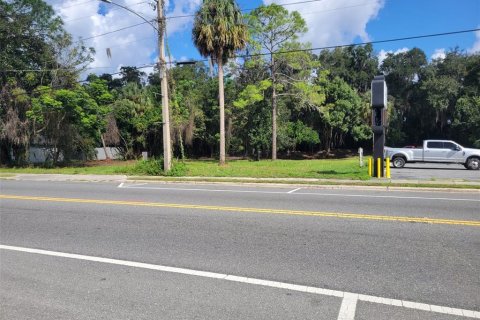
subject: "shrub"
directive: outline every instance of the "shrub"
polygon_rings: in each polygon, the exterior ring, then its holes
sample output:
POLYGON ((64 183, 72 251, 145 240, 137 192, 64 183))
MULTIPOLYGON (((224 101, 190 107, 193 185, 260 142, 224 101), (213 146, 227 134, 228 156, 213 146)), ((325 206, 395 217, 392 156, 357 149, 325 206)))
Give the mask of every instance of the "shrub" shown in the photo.
POLYGON ((183 162, 175 161, 172 163, 172 167, 171 170, 166 174, 169 176, 183 176, 185 175, 187 171, 187 167, 185 163, 183 162))
POLYGON ((157 158, 159 159, 152 158, 154 159, 144 160, 139 160, 135 165, 135 166, 130 169, 130 174, 137 175, 150 175, 155 176, 164 175, 163 168, 163 158, 157 158))

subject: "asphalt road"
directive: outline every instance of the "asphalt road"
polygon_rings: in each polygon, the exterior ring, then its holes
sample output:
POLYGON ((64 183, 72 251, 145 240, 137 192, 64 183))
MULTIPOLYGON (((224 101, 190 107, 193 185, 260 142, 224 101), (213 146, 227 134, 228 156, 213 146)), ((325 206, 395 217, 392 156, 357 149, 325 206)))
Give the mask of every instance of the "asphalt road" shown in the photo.
POLYGON ((320 189, 226 185, 162 184, 104 183, 0 181, 0 319, 455 319, 480 318, 480 192, 419 192, 348 189, 320 189))
POLYGON ((391 173, 392 179, 407 179, 430 180, 446 180, 473 181, 477 182, 480 181, 480 170, 467 170, 462 164, 447 164, 425 163, 407 163, 404 168, 391 168, 391 173))

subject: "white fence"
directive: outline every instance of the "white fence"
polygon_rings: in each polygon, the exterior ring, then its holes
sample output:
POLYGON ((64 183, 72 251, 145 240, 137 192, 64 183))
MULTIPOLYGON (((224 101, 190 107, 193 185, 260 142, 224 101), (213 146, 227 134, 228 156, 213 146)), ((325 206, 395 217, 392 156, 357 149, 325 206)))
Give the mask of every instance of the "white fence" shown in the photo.
MULTIPOLYGON (((29 152, 29 162, 37 164, 40 163, 44 163, 47 159, 52 151, 51 148, 39 147, 30 147, 29 152)), ((121 156, 117 148, 107 147, 106 149, 108 156, 112 159, 121 159, 121 156)), ((95 148, 96 158, 98 160, 106 160, 105 149, 103 148, 95 148)), ((63 161, 63 156, 64 155, 60 154, 59 161, 63 161)))

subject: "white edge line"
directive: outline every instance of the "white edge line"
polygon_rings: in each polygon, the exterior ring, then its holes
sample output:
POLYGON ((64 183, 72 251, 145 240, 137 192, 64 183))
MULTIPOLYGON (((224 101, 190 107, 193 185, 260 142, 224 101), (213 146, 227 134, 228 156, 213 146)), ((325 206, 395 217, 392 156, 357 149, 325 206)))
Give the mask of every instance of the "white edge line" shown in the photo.
POLYGON ((139 187, 145 185, 149 184, 147 183, 139 183, 126 185, 123 183, 122 183, 120 188, 134 188, 139 187))
POLYGON ((299 188, 292 190, 286 193, 291 194, 297 191, 302 189, 303 188, 299 188))
POLYGON ((349 197, 372 198, 400 199, 428 200, 451 201, 478 202, 480 202, 480 199, 451 198, 431 197, 396 196, 369 195, 349 194, 325 193, 319 193, 297 192, 296 191, 303 188, 292 190, 288 192, 272 191, 265 191, 243 190, 219 189, 211 189, 189 188, 179 188, 157 187, 143 187, 144 184, 133 185, 123 186, 123 188, 155 190, 187 191, 212 192, 220 192, 243 193, 271 194, 288 194, 301 195, 322 196, 349 197))
POLYGON ((355 317, 356 307, 358 299, 358 294, 346 293, 345 292, 341 305, 338 317, 338 320, 354 320, 355 317))
MULTIPOLYGON (((76 254, 13 246, 5 245, 0 245, 0 249, 13 251, 30 253, 81 260, 147 269, 172 273, 196 276, 207 278, 220 279, 234 282, 264 286, 302 292, 343 298, 342 305, 345 303, 349 308, 345 307, 350 313, 344 313, 350 315, 353 307, 353 316, 355 311, 353 304, 353 300, 357 300, 389 305, 400 306, 407 308, 434 312, 452 315, 461 315, 465 317, 480 319, 480 311, 453 308, 399 300, 359 294, 334 290, 280 282, 224 274, 197 270, 166 266, 137 262, 76 254)), ((338 319, 352 319, 354 318, 340 318, 343 309, 342 308, 338 319)))

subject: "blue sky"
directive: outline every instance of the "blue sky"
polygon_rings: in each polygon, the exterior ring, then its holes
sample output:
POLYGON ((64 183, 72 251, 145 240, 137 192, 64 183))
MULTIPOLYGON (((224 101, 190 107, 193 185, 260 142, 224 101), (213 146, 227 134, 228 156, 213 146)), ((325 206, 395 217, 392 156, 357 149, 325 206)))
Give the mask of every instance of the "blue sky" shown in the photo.
MULTIPOLYGON (((318 47, 368 41, 480 28, 480 0, 319 0, 285 7, 290 10, 298 10, 307 22, 310 31, 301 39, 312 43, 312 47, 318 47)), ((145 25, 102 36, 98 35, 142 22, 138 17, 122 9, 94 0, 47 0, 64 20, 66 28, 73 34, 75 38, 97 36, 96 38, 85 41, 87 45, 95 47, 97 52, 91 71, 99 73, 106 72, 115 72, 121 65, 134 65, 139 66, 154 62, 157 56, 155 32, 150 26, 145 25), (108 58, 105 53, 107 47, 112 51, 112 58, 108 58)), ((457 46, 468 52, 480 51, 480 33, 473 33, 379 44, 374 47, 380 57, 385 56, 386 52, 397 52, 417 47, 425 51, 428 57, 441 57, 444 52, 457 46)), ((167 23, 169 48, 174 60, 197 59, 199 56, 191 41, 191 17, 183 18, 169 19, 167 23)), ((167 16, 187 15, 195 12, 202 0, 169 0, 167 16)), ((146 0, 112 0, 134 10, 147 18, 153 18, 155 13, 146 0)), ((252 8, 273 2, 284 5, 302 0, 237 0, 242 9, 252 8)))

